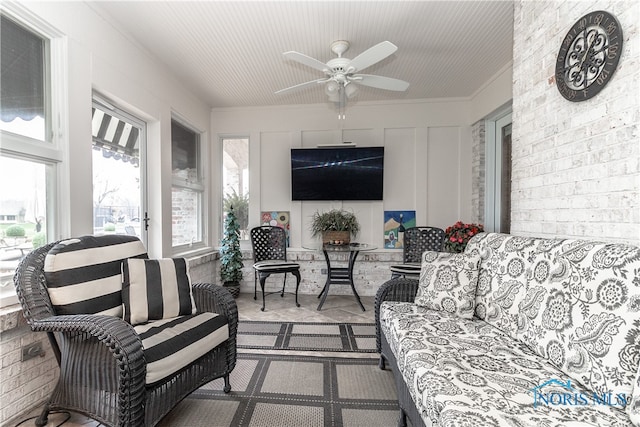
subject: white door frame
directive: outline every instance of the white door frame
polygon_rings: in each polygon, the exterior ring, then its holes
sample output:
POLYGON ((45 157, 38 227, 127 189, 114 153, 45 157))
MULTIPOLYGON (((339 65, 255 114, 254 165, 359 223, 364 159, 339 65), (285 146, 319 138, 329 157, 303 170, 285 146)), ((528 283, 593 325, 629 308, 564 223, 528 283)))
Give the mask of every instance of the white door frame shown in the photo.
POLYGON ((502 186, 501 182, 502 170, 502 145, 501 140, 502 134, 501 129, 512 123, 512 108, 509 106, 500 110, 495 114, 485 120, 485 214, 484 227, 485 231, 492 231, 499 232, 501 228, 501 204, 502 186))

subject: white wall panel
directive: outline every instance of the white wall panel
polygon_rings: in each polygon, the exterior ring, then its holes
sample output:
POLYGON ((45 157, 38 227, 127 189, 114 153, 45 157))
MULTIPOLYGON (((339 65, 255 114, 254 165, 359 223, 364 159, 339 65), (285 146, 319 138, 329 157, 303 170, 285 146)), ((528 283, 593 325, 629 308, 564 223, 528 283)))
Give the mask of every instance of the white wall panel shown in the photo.
POLYGON ((290 159, 291 139, 290 133, 286 132, 266 132, 261 134, 260 139, 260 190, 261 198, 260 211, 269 211, 290 210, 291 198, 291 174, 289 164, 290 159))
MULTIPOLYGON (((460 189, 461 181, 460 146, 460 133, 458 127, 434 127, 428 129, 428 148, 427 169, 428 213, 427 220, 429 225, 445 228, 460 219, 460 189)), ((465 169, 470 170, 470 165, 464 165, 465 169)), ((469 200, 463 202, 470 205, 469 200)))
MULTIPOLYGON (((384 210, 416 210, 416 193, 417 189, 416 176, 420 167, 420 172, 424 171, 426 162, 416 157, 416 147, 427 142, 425 141, 416 141, 416 128, 402 128, 398 129, 386 129, 384 133, 385 159, 384 184, 384 210)), ((421 191, 426 189, 421 186, 421 191)))

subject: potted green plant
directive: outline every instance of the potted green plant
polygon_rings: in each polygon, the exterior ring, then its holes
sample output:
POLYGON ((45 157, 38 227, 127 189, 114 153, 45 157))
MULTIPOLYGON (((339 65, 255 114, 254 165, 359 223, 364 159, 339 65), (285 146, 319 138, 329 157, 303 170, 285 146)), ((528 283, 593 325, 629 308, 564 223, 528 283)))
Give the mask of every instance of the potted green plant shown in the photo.
POLYGON ((229 290, 234 297, 238 296, 240 292, 240 285, 243 275, 242 269, 243 267, 239 238, 240 230, 233 206, 229 206, 224 224, 224 230, 220 248, 220 273, 223 286, 229 290))
POLYGON ((311 227, 313 237, 321 236, 323 244, 329 243, 332 244, 350 244, 351 235, 356 236, 360 230, 360 225, 354 213, 346 211, 342 209, 334 209, 327 212, 315 212, 312 218, 311 227))

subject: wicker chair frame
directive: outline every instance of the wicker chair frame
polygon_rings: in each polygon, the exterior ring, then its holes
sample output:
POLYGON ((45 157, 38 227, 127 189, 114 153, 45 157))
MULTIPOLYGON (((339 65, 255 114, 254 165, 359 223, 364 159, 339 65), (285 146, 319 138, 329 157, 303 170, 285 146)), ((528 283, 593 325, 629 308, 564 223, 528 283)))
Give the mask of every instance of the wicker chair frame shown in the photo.
POLYGON ((380 323, 380 307, 384 301, 410 302, 414 302, 417 292, 419 283, 418 279, 404 278, 394 278, 384 283, 377 291, 374 303, 376 335, 376 350, 380 353, 379 366, 380 369, 385 369, 386 362, 388 361, 391 367, 396 385, 400 414, 398 423, 398 427, 407 427, 407 417, 411 422, 411 427, 424 427, 425 425, 417 408, 406 384, 404 383, 402 375, 398 370, 396 360, 384 335, 381 330, 380 323))
POLYGON ((410 302, 414 302, 418 288, 419 279, 405 278, 396 278, 388 281, 381 285, 376 294, 374 302, 375 327, 376 339, 376 351, 380 354, 379 365, 380 369, 385 369, 385 361, 387 358, 382 349, 381 341, 382 335, 380 324, 380 307, 384 301, 410 302))
POLYGON ((59 380, 35 425, 46 426, 49 410, 68 410, 80 413, 109 426, 154 426, 184 398, 196 389, 214 379, 223 377, 225 381, 225 392, 230 391, 229 375, 236 365, 236 337, 238 321, 237 306, 231 294, 222 287, 204 283, 193 284, 193 294, 198 312, 215 312, 226 316, 229 323, 229 339, 192 363, 161 382, 149 386, 145 385, 146 367, 141 341, 130 324, 117 317, 101 315, 56 315, 49 298, 43 268, 46 254, 56 243, 52 243, 34 250, 21 261, 14 277, 14 284, 27 321, 33 331, 46 332, 60 368, 59 380))

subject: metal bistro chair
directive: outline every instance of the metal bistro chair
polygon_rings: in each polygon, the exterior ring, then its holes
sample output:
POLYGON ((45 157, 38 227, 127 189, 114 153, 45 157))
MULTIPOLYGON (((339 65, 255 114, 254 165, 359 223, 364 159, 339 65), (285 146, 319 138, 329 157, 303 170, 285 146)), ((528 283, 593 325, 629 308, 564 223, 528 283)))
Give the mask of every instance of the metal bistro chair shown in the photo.
POLYGON ((298 290, 301 279, 300 272, 300 264, 287 261, 286 248, 286 234, 284 228, 273 226, 260 226, 252 229, 250 235, 252 245, 254 262, 253 266, 254 270, 254 299, 257 299, 257 282, 259 279, 262 293, 262 312, 265 308, 265 281, 272 274, 284 273, 283 287, 280 293, 283 298, 286 282, 287 273, 291 273, 297 278, 295 293, 295 302, 297 307, 299 307, 298 298, 298 290))
POLYGON ((390 269, 392 273, 391 278, 405 277, 408 278, 418 278, 420 274, 422 255, 425 251, 442 251, 445 237, 445 231, 439 228, 422 226, 424 227, 412 227, 405 230, 404 235, 403 258, 403 263, 399 265, 391 265, 390 269))

